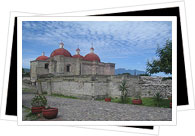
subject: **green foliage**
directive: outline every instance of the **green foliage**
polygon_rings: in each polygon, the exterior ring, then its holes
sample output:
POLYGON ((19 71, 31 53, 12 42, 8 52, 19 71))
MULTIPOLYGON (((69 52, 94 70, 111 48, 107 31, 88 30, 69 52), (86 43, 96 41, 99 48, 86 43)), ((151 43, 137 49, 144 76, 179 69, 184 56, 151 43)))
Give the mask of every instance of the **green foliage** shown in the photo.
POLYGON ((120 75, 132 75, 129 73, 123 73, 120 75))
MULTIPOLYGON (((110 102, 119 103, 124 103, 124 102, 122 102, 121 98, 110 98, 113 100, 110 102)), ((129 97, 127 97, 125 103, 131 104, 129 103, 131 103, 131 98, 129 97)))
POLYGON ((133 96, 135 100, 136 99, 141 99, 141 91, 135 91, 133 96))
POLYGON ((47 100, 45 96, 43 95, 35 95, 31 101, 31 105, 34 107, 40 107, 48 105, 47 104, 47 100))
POLYGON ((25 112, 24 120, 28 120, 33 121, 37 120, 41 117, 41 113, 39 117, 37 114, 34 114, 32 113, 30 108, 23 105, 22 104, 23 112, 25 112))
POLYGON ((77 97, 71 96, 67 96, 60 94, 52 93, 51 96, 63 98, 67 98, 74 99, 79 99, 77 97))
POLYGON ((127 103, 127 97, 128 89, 127 91, 128 87, 126 81, 127 80, 123 80, 121 84, 119 85, 119 89, 121 92, 121 102, 123 103, 127 103))
POLYGON ((157 107, 158 106, 159 107, 163 97, 162 98, 162 94, 160 92, 156 92, 154 96, 154 99, 157 107))
POLYGON ((22 70, 22 76, 25 77, 30 77, 30 72, 27 72, 23 67, 22 70))
POLYGON ((139 76, 150 76, 150 74, 146 73, 144 74, 139 74, 139 76))
POLYGON ((163 48, 158 47, 156 51, 156 55, 157 55, 159 59, 156 59, 151 62, 150 63, 148 60, 147 65, 146 71, 150 74, 158 73, 160 72, 164 72, 166 74, 172 74, 172 42, 171 40, 167 40, 166 43, 163 48))
MULTIPOLYGON (((147 97, 143 97, 145 98, 142 98, 142 105, 152 107, 156 107, 157 106, 156 101, 156 99, 147 97)), ((170 107, 169 102, 170 104, 170 100, 166 99, 161 99, 159 103, 158 107, 169 108, 170 107)))
POLYGON ((162 80, 163 81, 169 80, 173 78, 171 77, 163 77, 162 80))
POLYGON ((34 121, 39 119, 40 117, 36 114, 32 114, 34 113, 30 112, 25 116, 25 120, 29 120, 34 121))
MULTIPOLYGON (((155 107, 157 107, 156 101, 156 99, 154 98, 148 97, 144 97, 140 99, 142 99, 142 106, 155 107)), ((159 106, 158 107, 169 108, 170 107, 169 102, 170 104, 170 100, 166 99, 161 99, 159 103, 159 106)), ((112 98, 112 101, 110 102, 118 103, 122 103, 120 98, 112 98)), ((132 101, 130 101, 134 98, 128 97, 127 98, 127 104, 132 104, 132 101)), ((104 101, 104 99, 101 100, 104 101)))

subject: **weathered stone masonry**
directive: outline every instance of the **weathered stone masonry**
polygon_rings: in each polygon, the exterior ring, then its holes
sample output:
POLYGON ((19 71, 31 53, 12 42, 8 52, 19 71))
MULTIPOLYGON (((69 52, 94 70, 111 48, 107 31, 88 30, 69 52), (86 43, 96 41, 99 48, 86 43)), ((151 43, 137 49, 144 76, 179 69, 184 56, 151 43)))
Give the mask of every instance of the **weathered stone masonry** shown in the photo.
POLYGON ((144 97, 153 97, 156 92, 160 91, 163 95, 165 97, 170 96, 172 92, 172 81, 170 80, 162 81, 162 77, 150 77, 146 76, 140 77, 140 76, 118 75, 93 75, 71 76, 56 76, 49 74, 51 75, 43 75, 39 77, 36 84, 37 88, 40 93, 45 92, 49 94, 55 93, 56 94, 61 94, 67 96, 73 96, 83 98, 95 99, 102 98, 106 97, 107 95, 111 97, 120 97, 121 92, 119 90, 119 86, 121 82, 125 79, 127 82, 129 88, 128 89, 128 96, 133 96, 137 91, 141 92, 141 96, 144 97))

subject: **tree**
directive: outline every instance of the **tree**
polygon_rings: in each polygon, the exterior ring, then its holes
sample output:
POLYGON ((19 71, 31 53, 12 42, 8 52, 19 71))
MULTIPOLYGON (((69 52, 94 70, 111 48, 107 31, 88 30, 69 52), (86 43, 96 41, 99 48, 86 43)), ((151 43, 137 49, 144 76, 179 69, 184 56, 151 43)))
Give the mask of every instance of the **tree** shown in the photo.
POLYGON ((158 73, 160 72, 164 72, 166 74, 172 74, 172 42, 171 40, 167 40, 165 45, 162 48, 158 47, 156 51, 156 55, 158 56, 158 59, 156 59, 151 62, 150 63, 148 60, 147 65, 146 71, 150 74, 158 73))
POLYGON ((23 67, 22 69, 22 73, 25 73, 25 71, 23 67))

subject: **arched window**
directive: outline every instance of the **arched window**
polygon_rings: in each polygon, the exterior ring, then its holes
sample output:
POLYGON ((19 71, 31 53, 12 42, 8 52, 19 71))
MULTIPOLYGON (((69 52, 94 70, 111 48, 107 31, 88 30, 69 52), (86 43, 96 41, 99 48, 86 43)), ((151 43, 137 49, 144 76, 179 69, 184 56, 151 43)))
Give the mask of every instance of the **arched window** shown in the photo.
POLYGON ((68 64, 66 67, 66 72, 70 72, 70 66, 72 65, 68 64))

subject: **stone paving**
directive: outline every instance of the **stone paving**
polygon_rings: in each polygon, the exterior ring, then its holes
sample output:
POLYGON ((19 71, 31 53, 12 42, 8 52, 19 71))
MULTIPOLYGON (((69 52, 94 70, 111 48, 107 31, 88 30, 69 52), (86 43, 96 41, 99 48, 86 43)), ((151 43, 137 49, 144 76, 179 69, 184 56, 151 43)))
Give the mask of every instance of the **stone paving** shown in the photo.
MULTIPOLYGON (((150 107, 134 105, 114 103, 101 101, 85 100, 76 99, 62 98, 51 96, 46 96, 48 101, 48 105, 51 107, 56 107, 59 109, 58 116, 55 120, 70 121, 171 121, 172 119, 172 112, 171 108, 166 108, 150 107)), ((30 102, 31 104, 31 100, 34 96, 34 94, 25 93, 24 95, 23 93, 23 105, 29 107, 31 107, 30 102)))

